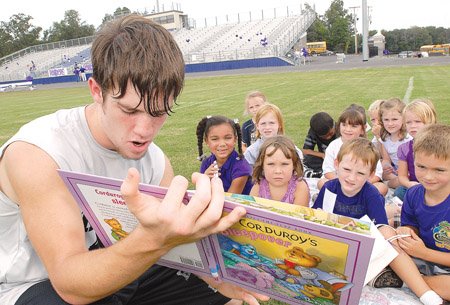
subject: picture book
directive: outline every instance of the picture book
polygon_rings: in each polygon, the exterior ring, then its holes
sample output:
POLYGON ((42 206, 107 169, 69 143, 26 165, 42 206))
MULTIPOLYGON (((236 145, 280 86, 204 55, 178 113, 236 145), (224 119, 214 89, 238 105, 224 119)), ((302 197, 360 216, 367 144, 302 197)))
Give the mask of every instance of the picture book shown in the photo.
MULTIPOLYGON (((228 213, 237 206, 244 206, 247 213, 241 220, 225 231, 205 238, 197 242, 176 247, 158 261, 161 265, 201 275, 213 276, 221 280, 261 293, 288 304, 357 304, 362 291, 375 239, 371 234, 371 222, 337 215, 318 210, 250 196, 226 193, 223 213, 228 213)), ((127 237, 137 224, 137 220, 128 210, 120 191, 122 180, 59 170, 60 174, 102 243, 107 247, 127 237)), ((152 185, 140 184, 140 192, 162 199, 168 189, 152 185)), ((193 192, 188 191, 185 196, 186 205, 193 192)))

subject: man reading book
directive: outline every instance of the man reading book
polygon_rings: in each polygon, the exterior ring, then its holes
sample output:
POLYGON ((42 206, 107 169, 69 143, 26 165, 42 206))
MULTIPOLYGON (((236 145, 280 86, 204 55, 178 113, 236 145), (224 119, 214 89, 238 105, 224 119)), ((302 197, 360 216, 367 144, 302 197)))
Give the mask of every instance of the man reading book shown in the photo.
POLYGON ((251 304, 258 304, 257 297, 266 301, 267 297, 207 278, 203 279, 153 264, 163 255, 175 246, 191 242, 226 229, 239 220, 245 213, 244 208, 238 208, 222 218, 224 194, 220 179, 211 179, 198 173, 192 176, 196 191, 189 204, 183 205, 182 200, 188 185, 186 178, 175 177, 169 160, 152 141, 164 123, 182 89, 184 80, 184 64, 182 55, 172 36, 162 27, 143 17, 130 15, 105 25, 97 34, 92 46, 93 75, 87 82, 94 102, 89 105, 71 109, 61 110, 28 123, 0 148, 0 304, 110 304, 224 304, 233 299, 239 299, 251 304), (83 219, 78 206, 56 171, 62 169, 123 179, 122 193, 129 208, 139 221, 138 225, 129 235, 106 249, 100 246, 90 225, 83 219), (162 201, 140 194, 137 187, 139 182, 169 187, 168 193, 162 201))

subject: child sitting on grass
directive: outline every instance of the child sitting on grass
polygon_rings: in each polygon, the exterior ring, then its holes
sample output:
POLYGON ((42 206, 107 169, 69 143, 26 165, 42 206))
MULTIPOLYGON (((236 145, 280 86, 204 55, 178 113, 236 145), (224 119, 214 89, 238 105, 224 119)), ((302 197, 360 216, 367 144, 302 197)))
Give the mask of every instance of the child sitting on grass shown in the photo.
POLYGON ((370 104, 367 111, 369 118, 372 135, 373 135, 372 142, 379 150, 379 148, 380 143, 379 143, 381 127, 379 120, 379 110, 380 104, 385 100, 380 99, 376 100, 370 104))
POLYGON ((394 247, 398 250, 399 254, 390 265, 395 272, 420 299, 426 305, 436 305, 443 304, 443 299, 450 300, 450 168, 450 125, 433 124, 425 127, 414 137, 414 158, 415 174, 419 183, 409 188, 405 195, 401 215, 401 227, 391 231, 389 235, 402 234, 409 235, 393 242, 394 247))
POLYGON ((249 115, 252 117, 248 120, 242 124, 242 139, 243 151, 245 152, 246 148, 255 142, 257 138, 256 136, 255 117, 257 112, 263 105, 267 103, 267 98, 262 92, 258 91, 253 91, 248 93, 245 99, 245 108, 244 115, 249 115))
POLYGON ((212 178, 216 175, 222 180, 225 192, 248 195, 252 186, 251 178, 252 168, 243 157, 242 152, 241 131, 239 123, 223 116, 209 116, 203 118, 198 124, 196 133, 197 137, 199 155, 198 160, 202 161, 200 172, 205 174, 212 178), (205 142, 211 152, 210 156, 206 158, 203 153, 203 142, 205 142), (235 149, 237 145, 238 153, 235 149))
POLYGON ((305 167, 305 177, 318 178, 322 177, 322 166, 325 155, 325 150, 332 141, 336 139, 336 125, 332 117, 327 112, 318 112, 313 115, 310 120, 310 127, 307 135, 305 139, 302 151, 304 156, 303 162, 305 167), (317 151, 314 150, 317 145, 317 151))
POLYGON ((369 182, 370 178, 374 176, 376 165, 379 160, 379 153, 372 143, 368 139, 362 138, 357 138, 345 142, 340 149, 335 162, 336 174, 336 178, 329 180, 323 185, 315 202, 313 208, 319 208, 332 213, 359 219, 366 215, 377 224, 387 224, 388 221, 385 209, 384 198, 374 186, 369 182))
POLYGON ((398 179, 400 186, 396 188, 394 195, 402 200, 407 189, 419 183, 417 180, 415 173, 413 145, 415 136, 425 125, 436 123, 436 112, 431 101, 422 99, 417 99, 408 104, 407 104, 403 111, 403 118, 406 129, 413 139, 400 145, 397 152, 398 160, 398 179))
POLYGON ((379 104, 379 120, 381 128, 379 142, 383 145, 380 145, 380 151, 382 160, 383 172, 383 180, 387 181, 387 185, 391 188, 397 188, 399 184, 397 173, 398 165, 398 161, 397 152, 400 145, 411 140, 412 138, 406 131, 405 125, 403 123, 403 110, 406 106, 404 102, 397 98, 391 98, 379 104))
MULTIPOLYGON (((248 147, 244 153, 244 157, 251 166, 255 166, 254 165, 260 153, 261 146, 263 145, 264 141, 268 139, 277 135, 284 135, 284 120, 280 109, 276 105, 272 104, 264 104, 258 111, 255 117, 256 134, 257 140, 253 144, 248 147)), ((299 150, 296 146, 296 150, 300 158, 303 159, 303 155, 300 149, 299 150)))
POLYGON ((254 166, 253 175, 254 184, 249 195, 290 203, 305 206, 309 206, 309 187, 303 178, 303 168, 301 160, 298 155, 294 144, 289 138, 279 135, 267 139, 262 146, 260 154, 254 166))
MULTIPOLYGON (((337 177, 335 163, 336 157, 342 145, 347 142, 360 137, 366 138, 366 117, 364 107, 361 111, 357 105, 352 105, 342 112, 338 120, 337 125, 338 130, 337 131, 339 137, 330 143, 325 152, 325 156, 322 168, 324 177, 319 180, 317 185, 320 190, 326 181, 337 177)), ((375 165, 375 174, 369 178, 369 182, 373 184, 384 197, 387 193, 388 187, 381 181, 382 177, 382 169, 381 162, 378 161, 375 165)))

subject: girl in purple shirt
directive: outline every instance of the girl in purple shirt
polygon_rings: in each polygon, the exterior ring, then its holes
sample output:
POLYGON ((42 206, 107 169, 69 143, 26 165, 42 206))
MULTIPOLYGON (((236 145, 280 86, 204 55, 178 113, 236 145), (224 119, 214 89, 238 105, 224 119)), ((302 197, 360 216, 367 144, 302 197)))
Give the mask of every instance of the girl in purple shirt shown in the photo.
POLYGON ((216 175, 222 180, 225 192, 248 195, 252 186, 251 178, 252 168, 245 159, 242 154, 242 142, 241 129, 239 123, 223 116, 209 116, 203 118, 197 125, 197 133, 199 155, 198 160, 202 161, 200 172, 205 174, 212 178, 216 175), (204 141, 210 150, 211 154, 208 158, 203 153, 203 143, 204 141), (234 149, 237 145, 238 152, 234 149))
POLYGON ((397 152, 398 160, 398 170, 397 170, 400 186, 395 190, 394 195, 398 197, 402 200, 407 189, 419 183, 415 175, 414 165, 413 142, 416 135, 424 126, 436 123, 436 114, 435 109, 431 101, 422 99, 417 99, 406 105, 403 111, 403 119, 407 132, 414 138, 410 141, 400 145, 397 152))

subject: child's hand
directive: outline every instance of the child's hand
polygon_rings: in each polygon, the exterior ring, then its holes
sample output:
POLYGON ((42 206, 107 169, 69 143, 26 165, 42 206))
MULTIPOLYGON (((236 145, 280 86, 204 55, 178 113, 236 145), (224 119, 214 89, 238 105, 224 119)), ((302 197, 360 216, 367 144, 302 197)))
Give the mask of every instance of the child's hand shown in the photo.
POLYGON ((389 161, 382 161, 383 174, 385 175, 396 174, 396 171, 390 163, 389 161))
POLYGON ((216 174, 218 178, 219 175, 220 177, 219 169, 217 165, 216 161, 210 165, 206 170, 204 174, 206 174, 211 180, 216 174))
MULTIPOLYGON (((405 237, 398 239, 398 243, 401 249, 405 251, 408 255, 422 259, 424 259, 426 254, 427 248, 422 240, 412 229, 408 228, 406 229, 408 229, 406 234, 410 234, 410 237, 405 237)), ((402 227, 401 226, 402 230, 398 230, 396 231, 400 234, 404 234, 404 230, 402 229, 406 227, 402 227)))
POLYGON ((378 140, 380 137, 381 125, 377 124, 373 124, 372 129, 372 133, 378 140))

